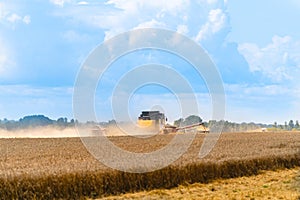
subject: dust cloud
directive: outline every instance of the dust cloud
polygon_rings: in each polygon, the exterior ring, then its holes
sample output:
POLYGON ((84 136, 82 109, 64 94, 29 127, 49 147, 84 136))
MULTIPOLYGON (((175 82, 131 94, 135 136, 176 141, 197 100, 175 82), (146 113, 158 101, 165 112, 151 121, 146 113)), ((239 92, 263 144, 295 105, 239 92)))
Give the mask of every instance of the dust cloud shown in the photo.
POLYGON ((77 128, 71 127, 73 128, 67 128, 61 129, 53 127, 39 127, 37 128, 32 128, 16 130, 6 130, 0 129, 0 138, 56 138, 75 137, 79 137, 79 135, 76 129, 77 128))
POLYGON ((103 128, 97 127, 98 126, 92 127, 81 127, 78 129, 75 127, 69 127, 63 128, 55 127, 49 126, 51 127, 40 127, 21 129, 14 130, 10 130, 0 129, 0 138, 61 138, 78 137, 101 136, 125 136, 142 137, 146 137, 153 136, 159 134, 157 131, 146 131, 142 129, 130 126, 111 126, 103 128))

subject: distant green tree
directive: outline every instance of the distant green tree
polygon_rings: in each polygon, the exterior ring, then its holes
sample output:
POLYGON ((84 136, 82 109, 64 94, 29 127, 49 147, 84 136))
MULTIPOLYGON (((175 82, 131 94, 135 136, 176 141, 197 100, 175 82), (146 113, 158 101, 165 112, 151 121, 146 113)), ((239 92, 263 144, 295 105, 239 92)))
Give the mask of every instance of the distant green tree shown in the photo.
POLYGON ((174 125, 177 126, 186 126, 195 124, 203 122, 202 121, 202 119, 198 116, 195 115, 191 115, 186 118, 185 119, 181 118, 177 120, 174 121, 174 125))
POLYGON ((113 120, 109 120, 108 123, 110 125, 116 125, 117 124, 116 120, 112 119, 113 120))
POLYGON ((288 126, 286 121, 284 125, 284 130, 288 130, 288 126))
POLYGON ((283 130, 284 128, 284 126, 283 125, 279 125, 279 128, 283 130))
POLYGON ((174 126, 177 126, 178 127, 183 123, 184 119, 182 118, 179 119, 174 121, 174 126))
POLYGON ((43 115, 33 115, 31 116, 26 116, 20 119, 18 123, 16 123, 16 127, 17 126, 20 128, 34 127, 43 126, 47 126, 53 124, 53 120, 49 119, 51 118, 46 117, 43 115))
POLYGON ((184 125, 191 125, 195 124, 203 122, 202 121, 202 120, 199 116, 193 115, 191 115, 187 117, 184 121, 184 125))
POLYGON ((291 130, 295 127, 293 126, 295 126, 293 120, 290 120, 288 126, 290 131, 291 130))
POLYGON ((273 125, 274 128, 277 128, 277 122, 275 121, 273 125))
POLYGON ((297 129, 299 129, 300 127, 299 122, 300 121, 296 120, 295 127, 297 129))
POLYGON ((61 118, 58 118, 56 122, 58 126, 64 126, 65 124, 65 120, 62 116, 61 118))

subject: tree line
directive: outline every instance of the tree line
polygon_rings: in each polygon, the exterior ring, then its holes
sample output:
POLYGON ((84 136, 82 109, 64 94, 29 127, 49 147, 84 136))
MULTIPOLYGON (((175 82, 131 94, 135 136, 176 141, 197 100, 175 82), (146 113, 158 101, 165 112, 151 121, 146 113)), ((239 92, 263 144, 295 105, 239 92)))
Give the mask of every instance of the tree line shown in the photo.
MULTIPOLYGON (((211 120, 204 122, 201 117, 195 115, 191 115, 186 118, 181 118, 174 121, 174 125, 179 127, 182 126, 186 126, 195 124, 199 123, 203 123, 206 127, 210 128, 218 126, 223 125, 223 132, 238 132, 254 130, 262 128, 267 128, 270 130, 277 131, 284 130, 291 131, 300 130, 299 120, 290 120, 281 125, 276 122, 272 124, 252 123, 254 122, 248 123, 238 123, 221 120, 222 121, 211 120)), ((84 123, 80 123, 76 120, 72 119, 69 120, 65 117, 61 117, 55 120, 49 118, 43 115, 32 115, 30 116, 26 116, 18 120, 9 120, 5 118, 0 121, 0 129, 12 130, 19 129, 32 128, 37 127, 52 126, 60 128, 72 127, 76 124, 82 126, 91 126, 100 125, 105 127, 111 125, 115 125, 117 122, 114 120, 110 120, 107 122, 98 122, 88 121, 84 123)))
POLYGON ((274 122, 273 126, 272 124, 272 129, 277 130, 286 130, 290 131, 295 130, 300 130, 300 127, 299 122, 297 119, 294 123, 294 120, 289 120, 289 122, 285 121, 285 123, 281 125, 281 124, 276 123, 278 122, 274 122))
POLYGON ((174 121, 174 125, 179 127, 182 126, 186 126, 195 124, 199 123, 203 123, 206 127, 211 128, 216 127, 223 126, 223 131, 226 132, 238 132, 254 130, 266 127, 270 127, 270 125, 263 124, 259 123, 252 123, 254 122, 248 123, 236 123, 223 120, 218 121, 214 120, 210 120, 207 122, 203 122, 202 118, 198 116, 194 115, 191 115, 184 119, 182 118, 179 119, 174 121))
POLYGON ((72 119, 69 121, 66 117, 62 117, 55 120, 49 118, 43 115, 32 115, 30 116, 26 116, 16 121, 17 120, 9 120, 5 118, 2 121, 0 118, 0 129, 12 130, 39 127, 50 126, 54 126, 62 128, 70 127, 75 125, 75 123, 79 123, 76 120, 72 119))
POLYGON ((206 127, 210 128, 214 127, 223 126, 223 131, 226 132, 239 132, 255 130, 263 128, 266 128, 271 131, 285 131, 283 130, 290 131, 295 131, 299 130, 300 132, 300 127, 299 122, 297 119, 294 123, 293 119, 288 122, 286 122, 282 125, 276 123, 278 122, 274 122, 274 124, 268 124, 249 122, 251 123, 242 122, 244 123, 239 123, 231 122, 223 120, 218 121, 214 120, 211 120, 207 122, 205 122, 204 123, 200 116, 192 115, 184 119, 182 118, 179 119, 174 121, 174 125, 179 127, 180 126, 186 126, 194 124, 203 122, 206 127))

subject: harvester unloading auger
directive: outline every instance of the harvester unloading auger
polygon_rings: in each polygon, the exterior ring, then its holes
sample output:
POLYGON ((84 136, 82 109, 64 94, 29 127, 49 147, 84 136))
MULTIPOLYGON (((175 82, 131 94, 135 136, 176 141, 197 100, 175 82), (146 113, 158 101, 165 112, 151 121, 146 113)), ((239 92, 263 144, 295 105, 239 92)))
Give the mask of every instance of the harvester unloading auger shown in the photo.
POLYGON ((160 132, 165 134, 178 132, 179 133, 192 132, 203 133, 207 133, 210 131, 209 130, 202 122, 193 124, 191 125, 179 127, 172 125, 168 124, 164 114, 159 112, 160 111, 142 111, 138 119, 138 123, 139 127, 149 130, 154 131, 160 132))

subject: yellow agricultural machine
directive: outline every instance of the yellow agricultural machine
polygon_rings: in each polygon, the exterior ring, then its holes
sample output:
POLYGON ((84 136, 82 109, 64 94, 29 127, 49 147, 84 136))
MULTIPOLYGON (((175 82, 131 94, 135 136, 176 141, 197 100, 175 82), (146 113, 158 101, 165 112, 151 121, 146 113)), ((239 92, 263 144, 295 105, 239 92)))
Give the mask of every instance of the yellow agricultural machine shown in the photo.
MULTIPOLYGON (((129 129, 135 131, 141 131, 141 128, 143 133, 152 132, 165 134, 174 133, 187 133, 191 132, 196 133, 208 133, 209 129, 203 124, 205 123, 195 123, 190 125, 184 126, 177 126, 171 125, 167 123, 167 119, 165 116, 165 114, 158 111, 142 111, 142 112, 138 118, 137 124, 139 128, 140 129, 135 129, 138 128, 134 126, 133 129, 129 129)), ((91 129, 92 136, 97 136, 105 134, 110 135, 115 135, 120 134, 120 131, 116 133, 117 124, 113 124, 115 125, 108 125, 104 126, 96 125, 91 129)), ((125 125, 125 129, 127 128, 132 128, 131 126, 126 127, 125 125)))
POLYGON ((138 126, 141 128, 153 131, 158 131, 163 129, 166 123, 165 115, 164 114, 159 112, 160 111, 142 111, 138 119, 138 126))
POLYGON ((209 129, 202 123, 198 123, 186 126, 179 127, 171 125, 166 123, 167 119, 164 114, 159 112, 160 111, 142 111, 138 119, 138 125, 139 127, 145 129, 143 130, 155 131, 166 134, 179 132, 180 133, 192 132, 203 133, 208 133, 209 129))

